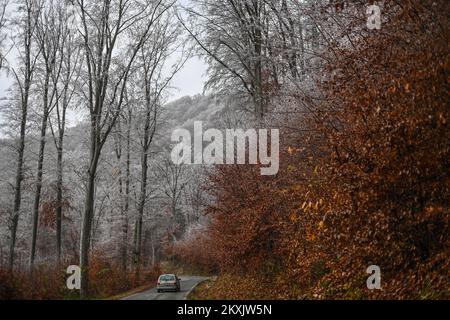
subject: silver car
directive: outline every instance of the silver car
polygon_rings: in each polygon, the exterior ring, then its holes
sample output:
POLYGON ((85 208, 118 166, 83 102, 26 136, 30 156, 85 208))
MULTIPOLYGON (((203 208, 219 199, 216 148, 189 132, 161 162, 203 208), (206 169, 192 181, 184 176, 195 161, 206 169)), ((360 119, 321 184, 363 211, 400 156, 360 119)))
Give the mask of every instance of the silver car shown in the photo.
POLYGON ((174 274, 164 274, 159 276, 157 284, 157 292, 159 293, 163 291, 172 291, 179 292, 180 290, 180 279, 174 274))

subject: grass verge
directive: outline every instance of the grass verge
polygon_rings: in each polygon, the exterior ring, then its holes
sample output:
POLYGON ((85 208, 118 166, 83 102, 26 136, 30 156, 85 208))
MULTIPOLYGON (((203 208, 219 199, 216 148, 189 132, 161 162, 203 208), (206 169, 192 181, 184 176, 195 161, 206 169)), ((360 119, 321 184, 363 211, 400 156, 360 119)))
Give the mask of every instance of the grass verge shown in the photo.
POLYGON ((126 297, 145 291, 155 287, 155 285, 153 282, 152 284, 144 285, 130 290, 113 296, 112 297, 101 299, 104 300, 120 300, 126 297))

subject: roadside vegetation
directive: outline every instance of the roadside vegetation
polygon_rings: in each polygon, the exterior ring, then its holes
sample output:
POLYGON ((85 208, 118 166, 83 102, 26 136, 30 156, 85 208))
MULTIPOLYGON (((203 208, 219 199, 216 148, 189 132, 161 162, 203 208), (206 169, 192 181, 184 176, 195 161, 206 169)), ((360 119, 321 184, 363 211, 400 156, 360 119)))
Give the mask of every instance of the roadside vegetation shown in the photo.
POLYGON ((406 1, 403 5, 384 8, 390 15, 379 32, 359 36, 351 45, 331 44, 324 68, 327 76, 317 84, 322 97, 314 101, 306 99, 303 94, 293 94, 281 103, 306 106, 308 112, 290 117, 289 125, 285 125, 281 150, 280 171, 276 177, 260 177, 258 168, 250 166, 223 166, 211 173, 208 188, 216 201, 207 208, 211 223, 207 230, 176 246, 173 251, 174 258, 193 264, 204 270, 218 270, 219 278, 200 287, 194 298, 222 299, 449 299, 450 225, 449 217, 450 181, 450 142, 449 75, 450 65, 448 21, 446 17, 449 7, 441 1, 406 1), (382 290, 368 290, 366 269, 373 264, 381 267, 382 290))
MULTIPOLYGON (((66 265, 70 265, 69 261, 60 267, 48 266, 42 265, 35 269, 31 275, 28 271, 20 272, 16 272, 12 274, 6 271, 0 271, 0 300, 76 300, 81 299, 77 290, 68 290, 66 284, 66 280, 68 276, 66 273, 66 265)), ((159 266, 141 270, 139 274, 131 270, 123 270, 120 265, 113 265, 99 253, 92 260, 92 266, 89 271, 89 275, 91 280, 91 295, 85 299, 109 299, 116 296, 133 289, 138 290, 144 288, 154 287, 161 272, 159 266)))
MULTIPOLYGON (((449 299, 450 241, 450 1, 446 0, 301 0, 100 0, 94 1, 0 0, 0 72, 9 81, 0 98, 0 299, 101 299, 155 283, 159 273, 218 276, 198 287, 192 297, 200 299, 449 299), (233 128, 243 132, 271 132, 280 137, 279 172, 272 176, 261 176, 264 134, 249 139, 248 159, 256 165, 223 165, 222 131, 233 128), (219 134, 211 138, 218 165, 207 166, 204 154, 199 154, 208 136, 194 133, 192 154, 196 166, 174 161, 176 128, 188 133, 178 144, 189 148, 188 138, 198 122, 219 134), (190 87, 198 62, 206 67, 204 94, 174 100, 173 89, 182 70, 188 70, 181 82, 190 87), (79 266, 81 290, 67 291, 67 266, 79 266), (381 290, 368 290, 369 266, 381 268, 381 290)), ((226 145, 227 164, 244 157, 234 154, 234 137, 232 146, 226 145)), ((274 143, 269 158, 278 160, 274 143)))

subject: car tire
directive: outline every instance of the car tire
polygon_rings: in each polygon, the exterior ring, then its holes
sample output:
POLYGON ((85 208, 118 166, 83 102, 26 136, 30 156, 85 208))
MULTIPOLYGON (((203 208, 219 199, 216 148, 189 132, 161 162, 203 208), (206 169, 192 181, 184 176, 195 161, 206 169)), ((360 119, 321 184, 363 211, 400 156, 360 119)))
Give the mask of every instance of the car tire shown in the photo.
POLYGON ((161 293, 161 290, 157 289, 157 293, 161 293))

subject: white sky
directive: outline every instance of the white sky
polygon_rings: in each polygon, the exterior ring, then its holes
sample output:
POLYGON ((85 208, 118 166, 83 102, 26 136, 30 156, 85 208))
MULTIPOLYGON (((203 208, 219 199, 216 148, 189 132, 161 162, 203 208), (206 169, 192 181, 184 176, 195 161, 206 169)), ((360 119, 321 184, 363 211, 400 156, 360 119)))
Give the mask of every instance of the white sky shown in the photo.
POLYGON ((183 68, 174 78, 171 85, 177 89, 173 89, 170 95, 169 101, 172 101, 187 95, 191 96, 197 94, 201 94, 203 91, 207 67, 204 61, 196 57, 194 57, 187 61, 183 68))
MULTIPOLYGON (((204 85, 207 67, 203 60, 197 57, 192 57, 187 61, 183 67, 175 76, 172 81, 168 101, 169 102, 176 100, 187 95, 192 96, 198 94, 202 94, 204 85)), ((12 77, 7 77, 5 72, 0 72, 0 98, 5 97, 7 90, 13 82, 12 77)), ((68 110, 67 118, 68 122, 68 126, 73 126, 83 120, 83 114, 79 111, 68 110)), ((4 135, 0 132, 0 138, 4 135)), ((1 120, 1 111, 0 113, 0 122, 1 120)))

